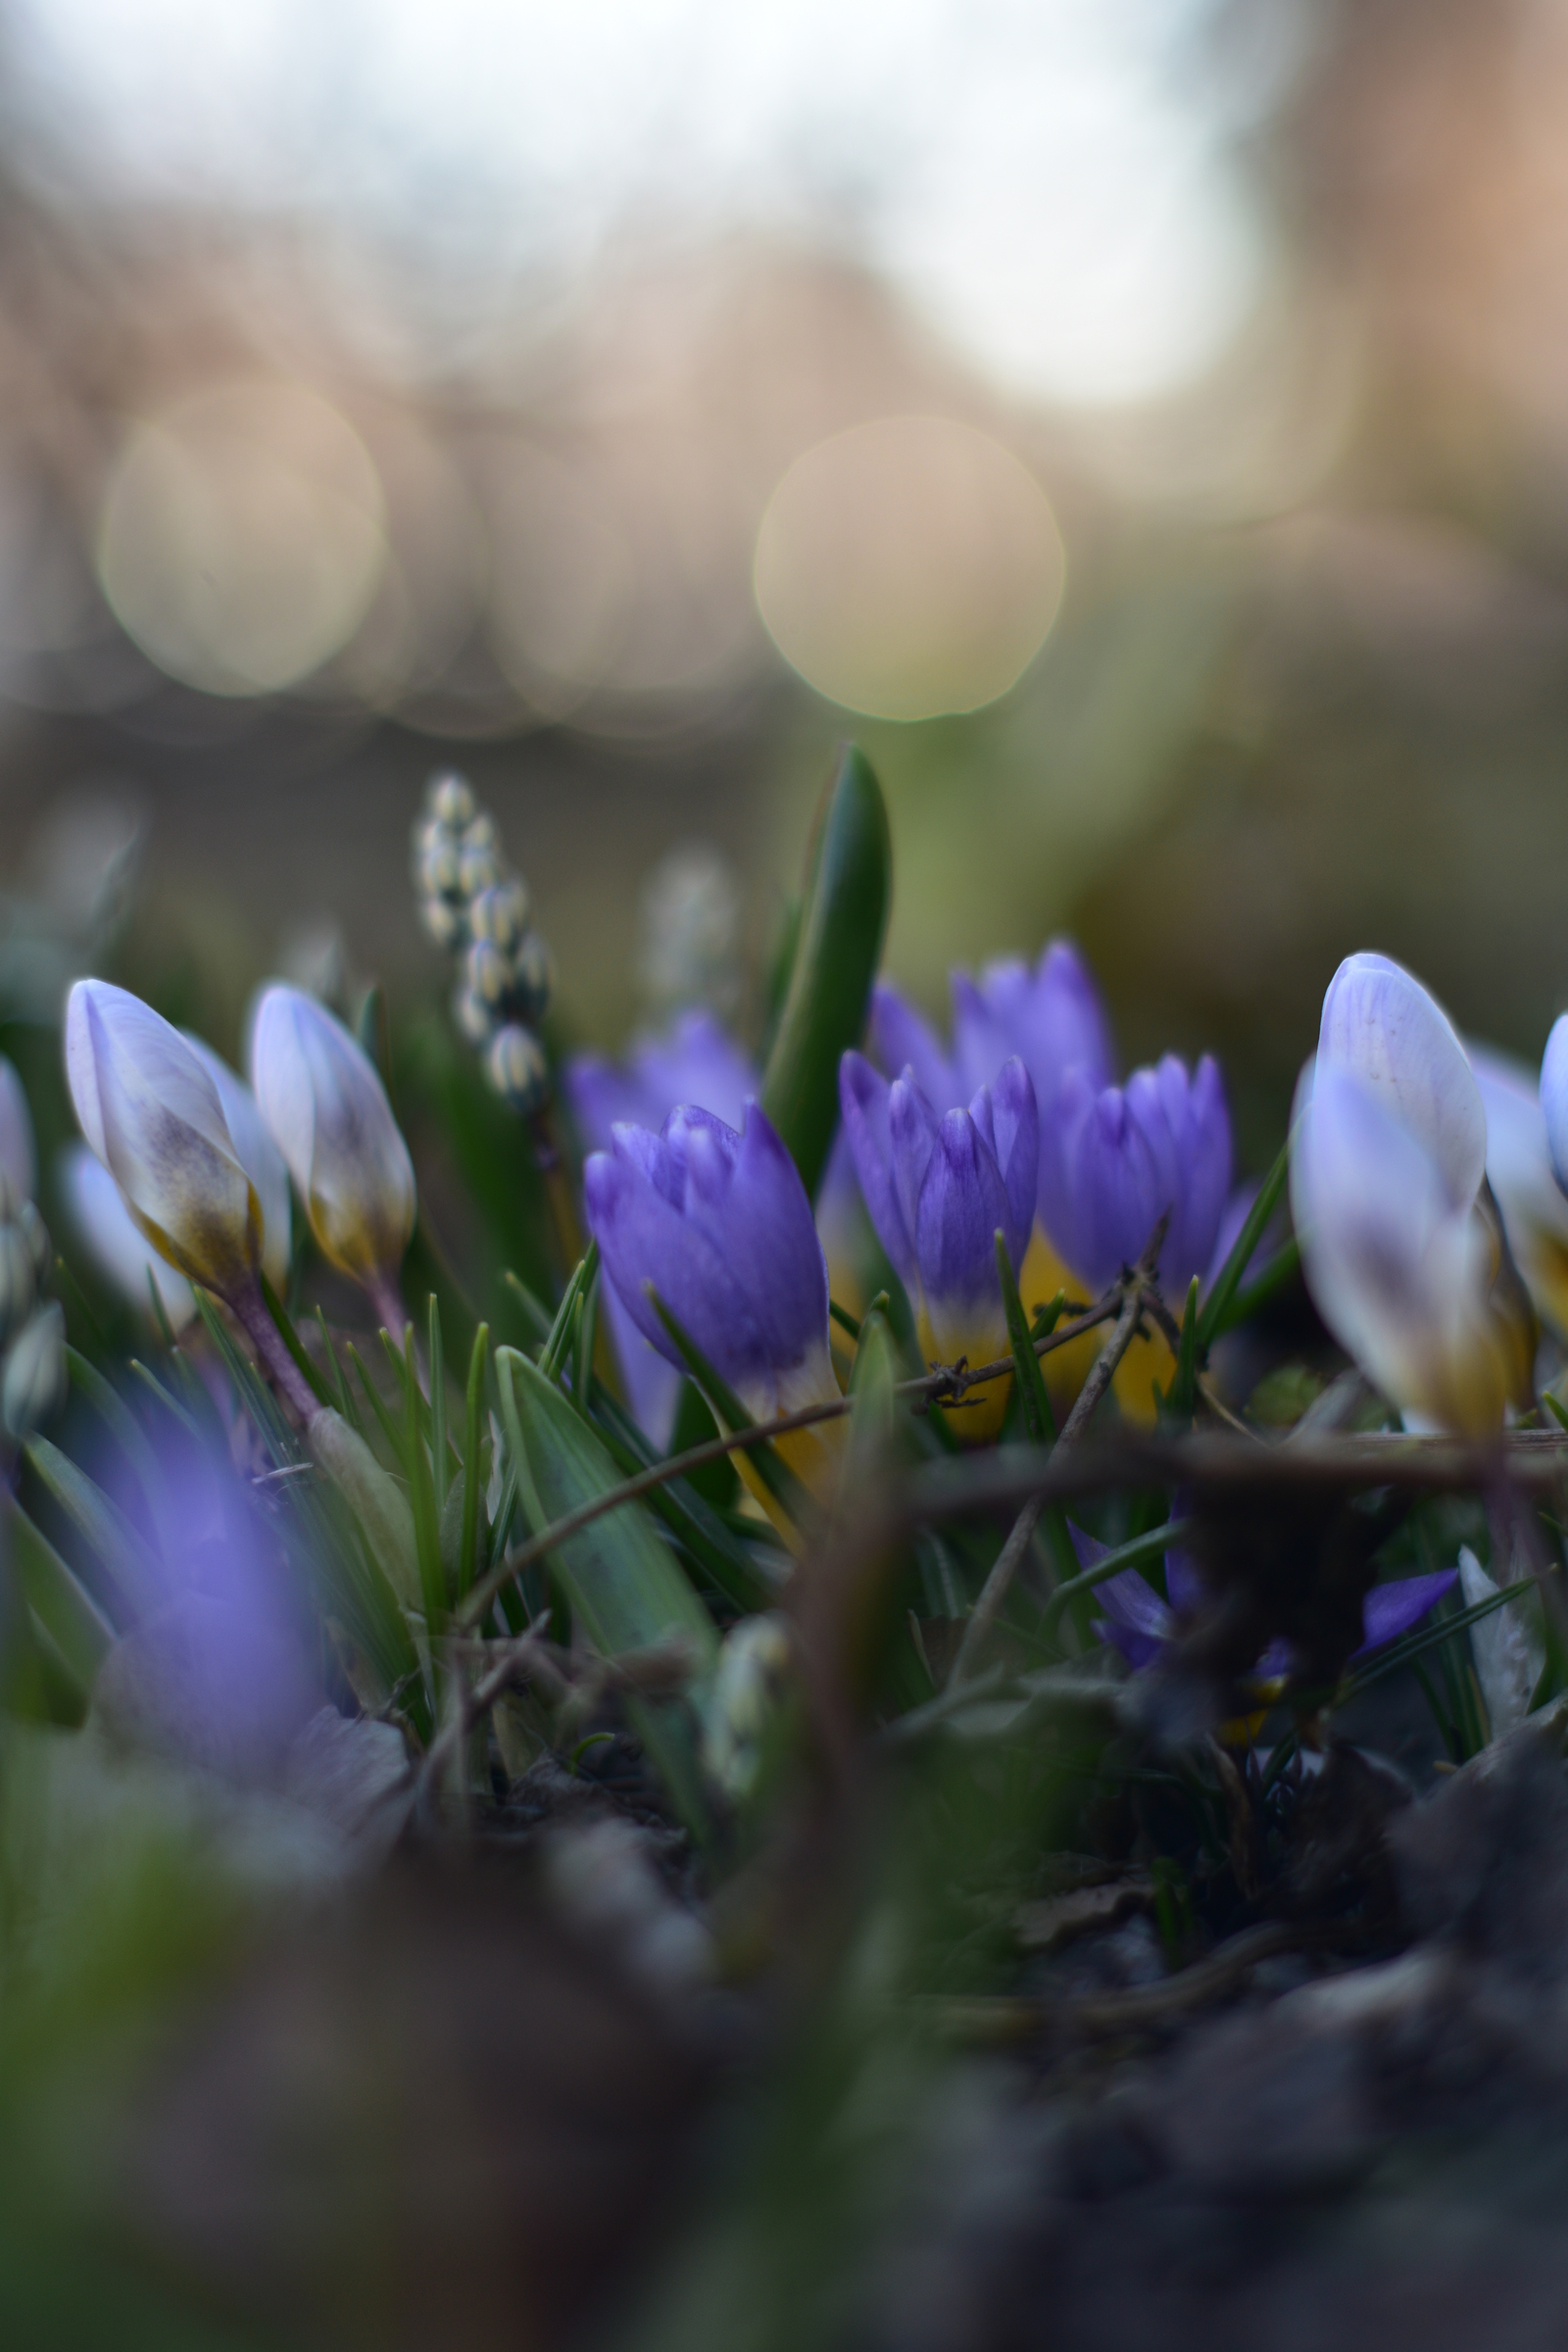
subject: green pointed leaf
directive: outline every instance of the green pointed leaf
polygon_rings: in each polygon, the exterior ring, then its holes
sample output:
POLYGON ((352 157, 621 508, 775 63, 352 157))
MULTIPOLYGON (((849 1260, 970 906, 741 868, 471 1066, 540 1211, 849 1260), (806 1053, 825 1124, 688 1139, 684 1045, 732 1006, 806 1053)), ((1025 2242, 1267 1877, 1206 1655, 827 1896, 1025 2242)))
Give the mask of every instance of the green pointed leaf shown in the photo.
POLYGON ((319 1404, 327 1405, 333 1401, 320 1375, 304 1348, 290 1316, 264 1271, 259 1277, 264 1303, 290 1355, 319 1404))
POLYGON ((485 1374, 489 1350, 489 1327, 481 1323, 475 1337, 466 1382, 461 1532, 456 1580, 456 1596, 461 1601, 472 1585, 477 1569, 478 1528, 483 1480, 481 1459, 485 1374))
POLYGON ((846 745, 820 802, 808 855, 804 903, 789 983, 763 1079, 760 1104, 793 1155, 808 1194, 815 1197, 839 1116, 838 1078, 841 1055, 863 1037, 871 989, 880 960, 893 889, 891 839, 881 788, 869 763, 854 745, 846 745))
POLYGON ((1209 1290, 1198 1321, 1196 1340, 1199 1360, 1205 1359, 1208 1348, 1227 1326, 1229 1312, 1243 1277, 1289 1181, 1290 1142, 1288 1138, 1265 1179, 1225 1262, 1209 1290))
POLYGON ((419 1609, 423 1598, 414 1517, 408 1498, 396 1480, 378 1463, 363 1437, 330 1406, 313 1416, 307 1433, 313 1457, 344 1497, 366 1532, 373 1555, 405 1608, 419 1609))
POLYGON ((101 1660, 116 1639, 115 1631, 61 1555, 17 1503, 11 1503, 7 1523, 11 1563, 29 1609, 50 1637, 67 1665, 84 1690, 89 1690, 101 1660))
POLYGON ((162 1466, 144 1429, 111 1383, 74 1348, 68 1347, 67 1357, 72 1383, 96 1413, 137 1480, 162 1541, 167 1540, 169 1521, 169 1493, 162 1466))
POLYGON ((129 1614, 140 1615, 156 1609, 165 1597, 166 1579, 156 1558, 134 1527, 114 1501, 52 1442, 36 1435, 24 1447, 27 1461, 55 1502, 62 1509, 123 1601, 129 1614))
MULTIPOLYGON (((706 1664, 716 1655, 716 1635, 702 1602, 638 1503, 631 1503, 570 1536, 552 1557, 587 1635, 601 1654, 610 1657, 652 1645, 673 1631, 691 1638, 706 1664)), ((503 1426, 518 1476, 521 1505, 534 1533, 621 1483, 620 1473, 600 1437, 542 1370, 516 1349, 501 1348, 495 1358, 503 1426)))
MULTIPOLYGON (((556 1548, 551 1563, 586 1635, 600 1654, 612 1659, 678 1635, 692 1644, 702 1682, 710 1675, 717 1656, 717 1637, 709 1613, 640 1507, 635 1502, 582 1528, 556 1548)), ((502 1421, 517 1479, 521 1507, 535 1533, 619 1483, 615 1465, 595 1430, 542 1369, 517 1350, 502 1348, 495 1358, 502 1421)), ((691 1711, 677 1703, 628 1699, 627 1715, 678 1810, 695 1836, 706 1839, 709 1828, 691 1711)))

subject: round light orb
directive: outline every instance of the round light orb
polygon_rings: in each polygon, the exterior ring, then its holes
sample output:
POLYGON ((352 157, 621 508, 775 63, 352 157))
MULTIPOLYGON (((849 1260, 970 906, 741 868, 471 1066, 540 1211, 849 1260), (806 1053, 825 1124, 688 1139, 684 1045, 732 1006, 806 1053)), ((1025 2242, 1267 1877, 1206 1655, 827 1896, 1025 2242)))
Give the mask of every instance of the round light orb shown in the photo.
POLYGON ((907 721, 974 710, 1005 694, 1040 652, 1059 610, 1066 571, 1061 537, 1044 489, 1018 459, 990 437, 956 421, 933 416, 893 416, 850 428, 806 451, 780 479, 763 516, 756 548, 753 585, 764 623, 785 660, 823 697, 863 715, 907 721))
POLYGON ((214 695, 250 696, 277 692, 307 677, 354 638, 375 596, 388 559, 384 505, 375 466, 355 431, 328 403, 300 386, 272 381, 206 389, 132 429, 112 471, 100 514, 96 558, 103 591, 126 634, 171 677, 214 695))

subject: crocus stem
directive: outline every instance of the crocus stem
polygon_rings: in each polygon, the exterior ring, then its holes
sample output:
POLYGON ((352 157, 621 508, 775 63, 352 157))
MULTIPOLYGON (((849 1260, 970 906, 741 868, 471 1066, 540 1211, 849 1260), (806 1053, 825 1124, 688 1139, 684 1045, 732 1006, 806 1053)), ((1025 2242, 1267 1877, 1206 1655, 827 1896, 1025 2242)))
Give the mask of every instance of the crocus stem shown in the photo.
POLYGON ((258 1288, 233 1296, 226 1301, 251 1341, 262 1363, 276 1388, 306 1423, 318 1411, 318 1401, 278 1332, 258 1288))
POLYGON ((568 1275, 582 1257, 584 1246, 574 1199, 557 1140, 551 1111, 546 1107, 533 1114, 529 1122, 538 1169, 544 1182, 564 1272, 568 1275))
MULTIPOLYGON (((950 1687, 969 1678, 1023 1558, 1044 1505, 1043 1497, 1030 1496, 1024 1502, 976 1600, 950 1675, 950 1687)), ((1059 1436, 1058 1446, 1073 1443, 1087 1425, 1136 1333, 1145 1302, 1142 1280, 1132 1280, 1110 1337, 1100 1353, 1059 1436)))
POLYGON ((970 1677, 1032 1537, 1044 1502, 1033 1497, 1025 1501, 974 1605, 949 1678, 949 1688, 956 1687, 970 1677))

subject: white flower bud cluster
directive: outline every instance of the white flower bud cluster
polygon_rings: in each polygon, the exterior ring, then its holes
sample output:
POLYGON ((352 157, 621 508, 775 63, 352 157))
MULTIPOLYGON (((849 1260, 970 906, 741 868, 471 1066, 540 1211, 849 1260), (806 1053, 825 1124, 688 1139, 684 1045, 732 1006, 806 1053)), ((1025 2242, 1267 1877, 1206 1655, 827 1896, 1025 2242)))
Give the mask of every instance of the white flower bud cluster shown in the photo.
POLYGON ((63 1309, 45 1296, 53 1261, 51 1239, 30 1194, 36 1167, 35 1148, 26 1101, 12 1063, 0 1057, 0 1421, 11 1440, 20 1440, 53 1416, 65 1399, 68 1385, 63 1309))
POLYGON ((460 976, 453 1008, 458 1029, 481 1053, 487 1081, 508 1103, 525 1115, 541 1108, 549 1096, 549 1065, 536 1032, 551 997, 555 975, 549 948, 531 922, 527 884, 508 867, 490 813, 480 808, 466 779, 450 770, 433 776, 427 789, 424 811, 414 832, 414 878, 421 921, 430 937, 457 959, 460 976))

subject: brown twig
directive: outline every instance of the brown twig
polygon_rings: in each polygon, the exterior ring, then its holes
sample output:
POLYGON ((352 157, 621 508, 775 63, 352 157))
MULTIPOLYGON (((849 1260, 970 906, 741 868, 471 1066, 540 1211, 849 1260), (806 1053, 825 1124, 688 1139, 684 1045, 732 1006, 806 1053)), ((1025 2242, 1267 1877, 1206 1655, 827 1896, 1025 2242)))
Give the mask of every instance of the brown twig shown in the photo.
MULTIPOLYGON (((1151 1273, 1169 1221, 1162 1217, 1137 1266, 1126 1279, 1121 1304, 1111 1335, 1098 1354, 1057 1440, 1058 1446, 1072 1446, 1081 1437, 1140 1328, 1148 1300, 1151 1273)), ((957 1687, 969 1679, 1018 1569, 1045 1505, 1043 1498, 1031 1496, 1025 1500, 974 1604, 949 1678, 949 1687, 957 1687)))

